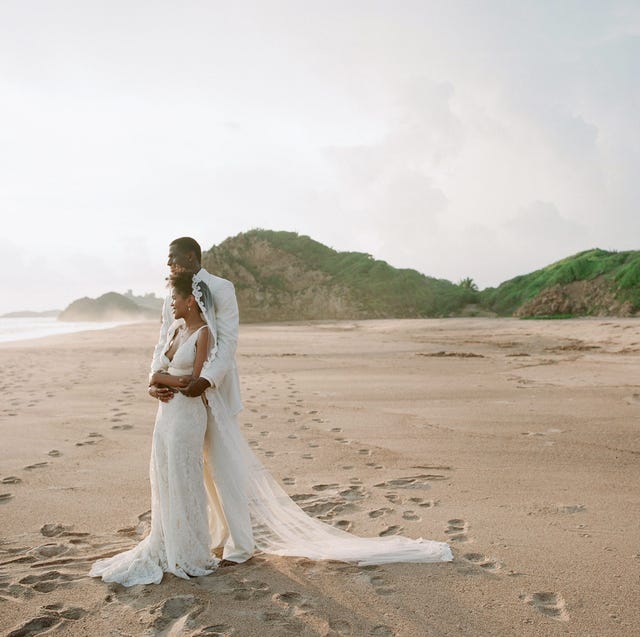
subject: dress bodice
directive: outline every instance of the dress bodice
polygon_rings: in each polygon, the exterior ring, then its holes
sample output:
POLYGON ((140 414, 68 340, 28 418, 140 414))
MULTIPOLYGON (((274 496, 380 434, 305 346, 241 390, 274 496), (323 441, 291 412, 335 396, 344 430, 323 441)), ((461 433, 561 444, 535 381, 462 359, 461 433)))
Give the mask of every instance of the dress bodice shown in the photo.
POLYGON ((163 355, 163 361, 165 362, 168 373, 175 375, 187 375, 192 374, 196 355, 196 350, 197 336, 206 325, 201 327, 192 334, 179 346, 175 352, 172 360, 169 360, 166 354, 180 324, 176 324, 174 329, 170 330, 168 336, 163 355))

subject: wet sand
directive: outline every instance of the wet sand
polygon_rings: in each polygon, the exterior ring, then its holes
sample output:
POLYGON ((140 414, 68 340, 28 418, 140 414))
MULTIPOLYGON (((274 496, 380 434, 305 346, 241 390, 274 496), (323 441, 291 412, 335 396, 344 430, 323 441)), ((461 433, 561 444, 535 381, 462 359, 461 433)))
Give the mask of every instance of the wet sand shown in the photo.
POLYGON ((5 376, 0 416, 0 635, 80 635, 389 636, 634 635, 640 620, 640 319, 520 321, 505 318, 242 325, 238 358, 246 410, 240 416, 242 430, 263 462, 307 512, 360 535, 402 534, 451 542, 455 557, 452 563, 431 565, 401 564, 370 567, 258 555, 247 563, 187 582, 166 574, 162 584, 126 588, 86 577, 92 560, 133 547, 149 530, 148 464, 156 402, 146 395, 147 370, 159 326, 151 323, 0 345, 0 359, 5 376))

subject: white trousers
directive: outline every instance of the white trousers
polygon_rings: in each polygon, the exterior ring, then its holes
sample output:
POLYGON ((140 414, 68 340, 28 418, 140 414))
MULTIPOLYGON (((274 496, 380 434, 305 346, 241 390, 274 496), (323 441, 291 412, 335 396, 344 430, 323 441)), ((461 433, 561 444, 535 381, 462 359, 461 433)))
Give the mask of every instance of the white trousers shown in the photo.
MULTIPOLYGON (((252 557, 255 547, 246 491, 246 467, 240 466, 238 455, 231 447, 232 441, 226 436, 222 435, 210 408, 207 408, 208 421, 203 450, 204 460, 204 479, 209 502, 209 524, 212 540, 212 548, 223 547, 223 559, 242 563, 252 557)), ((237 427, 235 421, 232 426, 237 427)))

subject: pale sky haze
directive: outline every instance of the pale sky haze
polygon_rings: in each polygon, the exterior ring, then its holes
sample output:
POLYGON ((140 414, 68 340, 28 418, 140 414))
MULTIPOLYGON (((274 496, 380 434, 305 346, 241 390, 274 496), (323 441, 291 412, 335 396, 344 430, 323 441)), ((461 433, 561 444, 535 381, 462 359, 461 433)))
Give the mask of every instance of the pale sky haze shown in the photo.
POLYGON ((0 311, 62 308, 76 298, 112 291, 162 292, 168 242, 179 235, 192 235, 207 249, 231 235, 257 227, 300 232, 339 250, 359 250, 400 266, 456 281, 470 275, 484 288, 587 248, 640 249, 640 3, 634 1, 416 1, 392 0, 219 2, 215 1, 0 1, 0 311))

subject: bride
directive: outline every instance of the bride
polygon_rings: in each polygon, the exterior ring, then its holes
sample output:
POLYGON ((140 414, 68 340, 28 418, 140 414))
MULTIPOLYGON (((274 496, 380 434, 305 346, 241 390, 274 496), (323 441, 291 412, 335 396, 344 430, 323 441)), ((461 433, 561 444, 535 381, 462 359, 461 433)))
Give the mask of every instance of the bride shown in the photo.
POLYGON ((192 390, 219 347, 214 302, 210 287, 203 278, 210 274, 201 269, 196 273, 174 270, 171 277, 173 321, 154 360, 161 366, 150 381, 168 392, 159 404, 153 436, 150 466, 152 509, 150 534, 132 549, 94 563, 89 575, 127 586, 160 582, 165 572, 184 578, 210 574, 221 562, 211 554, 211 549, 224 548, 224 562, 243 562, 256 550, 271 554, 353 562, 363 565, 397 562, 440 562, 454 559, 449 546, 441 542, 395 536, 362 538, 336 528, 306 514, 286 493, 257 458, 242 435, 223 385, 201 394, 192 390))

